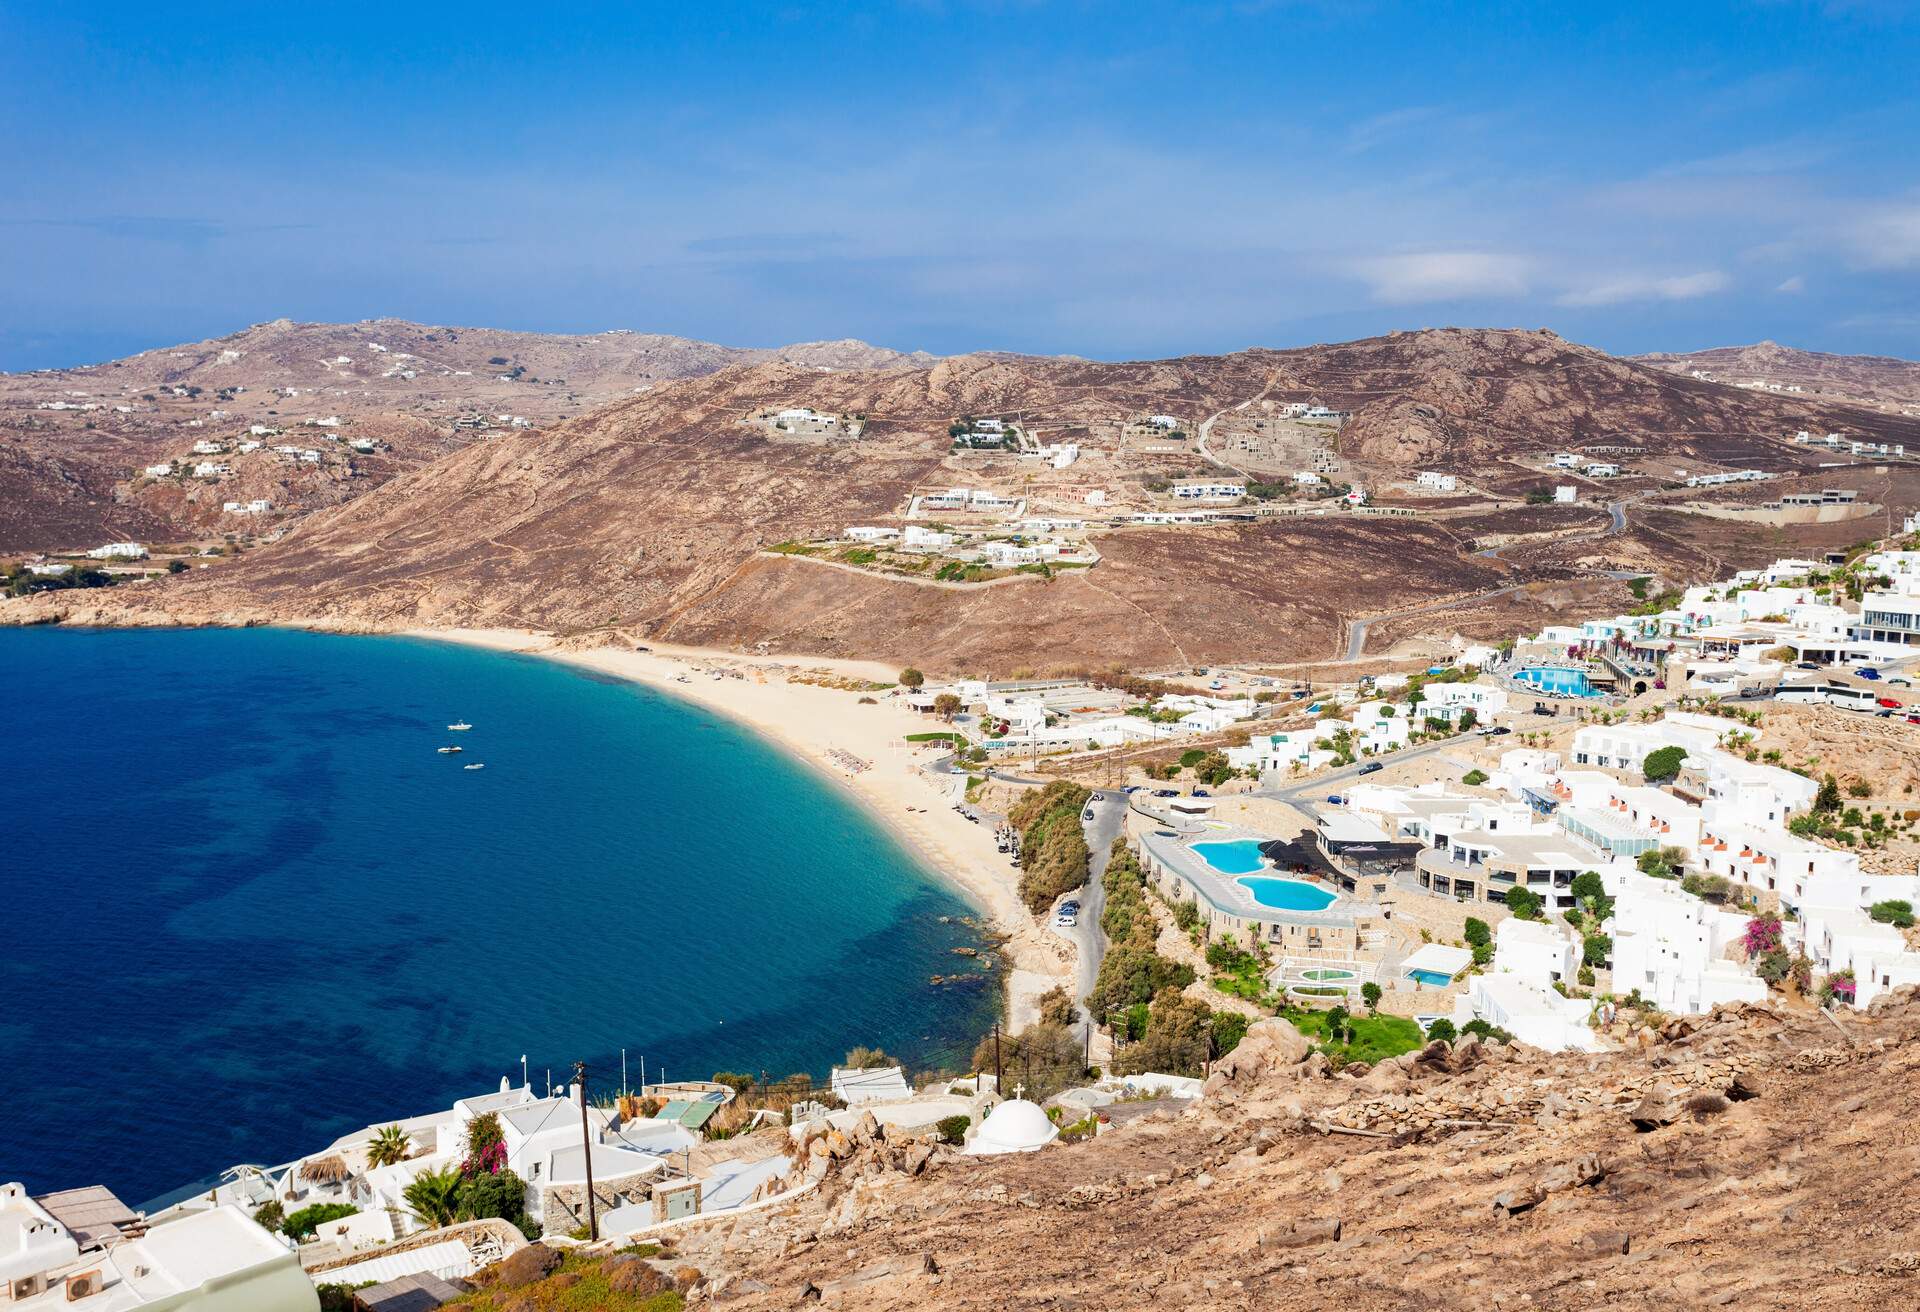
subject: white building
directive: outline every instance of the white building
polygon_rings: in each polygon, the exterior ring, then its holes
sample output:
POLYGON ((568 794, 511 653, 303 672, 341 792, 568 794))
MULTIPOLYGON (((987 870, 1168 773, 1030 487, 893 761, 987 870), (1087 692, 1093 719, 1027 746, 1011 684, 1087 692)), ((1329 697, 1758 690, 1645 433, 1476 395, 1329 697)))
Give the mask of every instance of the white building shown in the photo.
POLYGON ((1549 989, 1556 982, 1573 984, 1581 961, 1582 947, 1580 940, 1570 932, 1546 923, 1509 917, 1495 929, 1495 952, 1492 968, 1494 973, 1515 975, 1549 989))
POLYGON ((1296 485, 1312 487, 1324 485, 1325 481, 1320 474, 1310 471, 1298 471, 1293 476, 1293 480, 1296 485))
POLYGON ((199 462, 194 465, 192 472, 194 477, 203 478, 217 478, 230 474, 232 470, 230 465, 218 462, 199 462))
POLYGON ((1569 469, 1574 468, 1578 465, 1580 458, 1575 452, 1558 452, 1552 456, 1551 463, 1554 468, 1564 468, 1569 469))
POLYGON ((170 462, 162 462, 146 466, 143 472, 147 477, 158 478, 166 477, 171 474, 173 468, 170 462))
POLYGON ((223 453, 226 449, 223 443, 210 440, 201 440, 194 443, 190 449, 190 453, 196 455, 211 455, 223 453))
POLYGON ((902 538, 903 546, 910 550, 936 550, 952 547, 958 540, 958 536, 954 533, 929 529, 916 525, 909 525, 904 531, 902 538))
POLYGON ((17 1182, 0 1187, 0 1296, 0 1302, 24 1312, 45 1312, 76 1307, 118 1312, 318 1312, 318 1295, 292 1248, 233 1206, 220 1206, 138 1231, 139 1219, 102 1188, 32 1198, 17 1182), (102 1211, 121 1219, 119 1224, 97 1220, 102 1211), (74 1218, 70 1224, 58 1214, 70 1211, 74 1218))
POLYGON ((1603 462, 1594 462, 1585 466, 1582 472, 1589 478, 1610 478, 1619 476, 1621 469, 1618 464, 1603 462))
POLYGON ((1480 1019, 1511 1032, 1521 1042, 1546 1051, 1596 1051, 1603 1047, 1588 1022, 1591 1003, 1579 998, 1564 998, 1551 989, 1511 973, 1470 977, 1468 991, 1456 1001, 1453 1019, 1457 1027, 1480 1019))
POLYGON ((1554 489, 1554 502, 1558 504, 1571 504, 1577 501, 1577 487, 1573 485, 1557 485, 1554 489))
POLYGON ((912 1098, 913 1091, 906 1081, 903 1068, 893 1066, 881 1068, 832 1068, 829 1087, 833 1096, 851 1107, 870 1102, 891 1101, 912 1098))
POLYGON ((1246 496, 1246 483, 1242 480, 1215 480, 1195 479, 1176 482, 1172 488, 1172 494, 1177 498, 1185 500, 1237 500, 1246 496))
POLYGON ((881 526, 852 526, 847 529, 844 536, 850 540, 858 542, 873 543, 888 541, 901 537, 901 529, 881 526))
POLYGON ((1416 474, 1416 487, 1441 492, 1452 492, 1456 490, 1457 480, 1455 475, 1431 471, 1421 471, 1416 474))
POLYGON ((964 1151, 970 1155, 996 1155, 1038 1151, 1058 1138, 1059 1130, 1038 1105, 1017 1096, 1001 1103, 992 1110, 968 1139, 964 1151))
POLYGON ((89 550, 86 554, 93 559, 143 559, 149 556, 148 550, 141 544, 134 542, 121 542, 109 544, 89 550))
POLYGON ((1741 940, 1748 918, 1743 914, 1718 909, 1681 889, 1676 882, 1656 879, 1616 865, 1602 870, 1602 879, 1615 902, 1613 915, 1605 927, 1613 942, 1613 979, 1615 992, 1623 996, 1634 991, 1660 1009, 1678 1014, 1699 1014, 1723 1003, 1760 1000, 1766 993, 1766 984, 1746 965, 1728 958, 1728 949, 1741 940))

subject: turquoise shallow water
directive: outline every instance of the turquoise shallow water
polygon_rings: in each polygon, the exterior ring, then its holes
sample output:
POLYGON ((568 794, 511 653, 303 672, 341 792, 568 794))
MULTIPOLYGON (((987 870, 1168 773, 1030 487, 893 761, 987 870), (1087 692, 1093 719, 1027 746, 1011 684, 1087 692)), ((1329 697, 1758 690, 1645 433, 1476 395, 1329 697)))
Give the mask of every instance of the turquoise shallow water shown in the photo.
POLYGON ((977 944, 966 905, 830 784, 727 721, 646 690, 551 663, 428 642, 264 630, 109 632, 0 629, 0 769, 11 799, 0 811, 0 881, 12 914, 0 968, 0 1049, 11 1056, 0 1114, 0 1176, 41 1191, 99 1182, 137 1202, 241 1161, 278 1163, 379 1118, 425 1112, 518 1075, 524 1052, 537 1087, 578 1057, 615 1082, 625 1046, 632 1076, 705 1077, 720 1069, 820 1073, 854 1044, 880 1045, 916 1064, 960 1065, 997 1010, 995 982, 933 987, 928 976, 972 968, 950 949, 977 944))

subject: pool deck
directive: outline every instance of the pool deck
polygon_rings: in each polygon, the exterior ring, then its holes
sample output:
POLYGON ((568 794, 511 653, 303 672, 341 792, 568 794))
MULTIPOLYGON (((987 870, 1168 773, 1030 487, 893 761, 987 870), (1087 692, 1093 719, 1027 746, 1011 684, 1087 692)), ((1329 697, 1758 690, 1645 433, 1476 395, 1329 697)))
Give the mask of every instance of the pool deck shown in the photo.
MULTIPOLYGON (((1224 874, 1213 867, 1181 838, 1150 832, 1142 836, 1141 843, 1153 860, 1176 874, 1217 911, 1233 917, 1267 924, 1356 927, 1360 914, 1377 914, 1379 909, 1314 880, 1269 867, 1243 874, 1224 874), (1335 901, 1321 911, 1296 911, 1264 906, 1239 879, 1261 877, 1292 880, 1335 894, 1335 901)), ((1264 841, 1268 836, 1244 828, 1232 826, 1208 831, 1199 841, 1207 844, 1240 841, 1264 841)))

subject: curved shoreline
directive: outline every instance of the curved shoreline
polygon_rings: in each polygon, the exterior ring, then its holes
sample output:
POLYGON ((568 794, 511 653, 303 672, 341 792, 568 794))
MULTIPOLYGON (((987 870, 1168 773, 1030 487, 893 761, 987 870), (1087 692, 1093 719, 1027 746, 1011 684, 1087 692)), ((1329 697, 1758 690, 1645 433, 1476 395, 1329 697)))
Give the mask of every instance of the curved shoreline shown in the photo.
POLYGON ((403 629, 389 634, 537 657, 608 675, 724 716, 827 779, 921 861, 931 875, 963 895, 1005 939, 1007 1019, 1016 1033, 1037 1018, 1037 997, 1056 985, 1073 986, 1073 953, 1063 941, 1042 931, 1018 897, 1018 873, 993 846, 989 830, 951 810, 952 795, 920 772, 918 763, 936 753, 907 743, 904 734, 925 727, 923 720, 880 696, 873 705, 861 705, 855 692, 792 681, 786 676, 814 672, 873 682, 890 682, 893 672, 874 663, 842 659, 763 656, 651 643, 642 651, 604 645, 570 646, 548 634, 515 629, 403 629), (871 763, 868 770, 851 774, 829 755, 837 748, 871 763), (713 678, 716 669, 740 676, 713 678))
POLYGON ((977 907, 1006 944, 1005 1010, 1010 1031, 1018 1032, 1038 1018, 1038 997, 1056 985, 1074 989, 1074 948, 1042 929, 1018 896, 1018 872, 993 845, 989 831, 951 810, 952 797, 918 770, 918 760, 934 752, 907 744, 904 734, 927 727, 922 719, 881 697, 872 705, 859 705, 859 693, 796 682, 788 676, 809 674, 891 684, 897 671, 875 662, 847 658, 764 655, 646 642, 612 629, 573 639, 534 629, 407 626, 233 613, 189 616, 110 605, 34 605, 0 601, 0 624, 111 628, 273 627, 356 636, 396 636, 466 645, 561 662, 609 675, 725 716, 829 780, 920 859, 928 871, 977 907), (829 755, 837 747, 870 762, 873 768, 852 775, 829 755), (714 679, 704 670, 737 671, 743 677, 714 679))

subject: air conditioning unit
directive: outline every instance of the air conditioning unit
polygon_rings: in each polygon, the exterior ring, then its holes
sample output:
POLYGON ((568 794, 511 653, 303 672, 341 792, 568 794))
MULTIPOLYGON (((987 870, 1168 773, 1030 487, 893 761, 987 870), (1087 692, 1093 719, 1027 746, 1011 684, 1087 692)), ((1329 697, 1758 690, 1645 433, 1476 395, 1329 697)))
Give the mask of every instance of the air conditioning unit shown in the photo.
POLYGON ((44 1278, 39 1273, 11 1280, 8 1284, 9 1301, 23 1301, 41 1294, 44 1289, 44 1278))
POLYGON ((72 1302, 90 1297, 102 1291, 104 1284, 102 1273, 99 1269, 70 1275, 65 1280, 65 1289, 67 1301, 72 1302))

